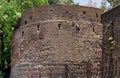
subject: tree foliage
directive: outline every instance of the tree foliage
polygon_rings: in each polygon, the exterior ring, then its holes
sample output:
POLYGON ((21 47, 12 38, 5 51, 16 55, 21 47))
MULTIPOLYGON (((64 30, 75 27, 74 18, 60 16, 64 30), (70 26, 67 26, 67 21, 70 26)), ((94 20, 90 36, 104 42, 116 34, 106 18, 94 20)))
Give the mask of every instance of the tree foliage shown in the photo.
POLYGON ((102 8, 105 12, 107 9, 106 2, 107 4, 106 0, 102 0, 101 5, 101 10, 102 8))
POLYGON ((120 0, 107 0, 111 5, 111 7, 116 7, 114 6, 120 5, 120 0))
POLYGON ((74 1, 72 0, 60 0, 60 4, 68 4, 73 5, 74 3, 74 1))
POLYGON ((51 4, 56 4, 60 3, 60 0, 48 0, 48 3, 51 4))
POLYGON ((23 11, 26 10, 36 7, 40 6, 41 5, 47 5, 48 4, 48 0, 22 0, 22 2, 21 0, 19 4, 21 5, 21 8, 23 11))
POLYGON ((4 75, 3 76, 3 78, 10 78, 8 77, 10 73, 10 69, 11 53, 11 44, 12 36, 14 29, 16 26, 18 20, 20 19, 21 15, 22 12, 29 9, 40 6, 40 5, 44 5, 48 4, 48 0, 0 0, 0 74, 4 75))
POLYGON ((48 0, 48 3, 51 4, 66 4, 71 5, 75 4, 73 0, 48 0))

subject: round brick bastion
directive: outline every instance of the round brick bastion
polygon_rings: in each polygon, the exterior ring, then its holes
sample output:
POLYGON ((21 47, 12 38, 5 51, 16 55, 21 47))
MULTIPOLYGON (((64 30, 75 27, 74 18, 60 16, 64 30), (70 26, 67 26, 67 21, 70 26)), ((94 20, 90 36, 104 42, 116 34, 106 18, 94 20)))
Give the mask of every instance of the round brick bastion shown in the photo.
POLYGON ((102 51, 101 50, 101 44, 102 28, 102 24, 100 23, 101 19, 100 17, 103 12, 101 9, 90 7, 86 7, 75 5, 46 5, 48 6, 43 6, 27 11, 22 14, 22 17, 18 27, 15 31, 13 35, 12 44, 12 61, 11 78, 84 78, 89 76, 89 73, 87 76, 86 73, 87 73, 94 68, 94 69, 98 69, 99 67, 102 51), (99 64, 97 66, 93 66, 97 64, 99 64))

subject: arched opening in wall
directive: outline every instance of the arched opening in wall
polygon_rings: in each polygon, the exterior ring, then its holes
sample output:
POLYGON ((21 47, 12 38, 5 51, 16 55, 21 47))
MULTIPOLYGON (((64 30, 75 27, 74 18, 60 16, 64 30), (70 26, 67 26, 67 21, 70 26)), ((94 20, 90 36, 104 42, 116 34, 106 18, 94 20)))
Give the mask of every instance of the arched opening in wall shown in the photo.
POLYGON ((86 11, 83 11, 83 14, 86 14, 86 11))
POLYGON ((22 31, 22 36, 24 36, 24 31, 22 31))

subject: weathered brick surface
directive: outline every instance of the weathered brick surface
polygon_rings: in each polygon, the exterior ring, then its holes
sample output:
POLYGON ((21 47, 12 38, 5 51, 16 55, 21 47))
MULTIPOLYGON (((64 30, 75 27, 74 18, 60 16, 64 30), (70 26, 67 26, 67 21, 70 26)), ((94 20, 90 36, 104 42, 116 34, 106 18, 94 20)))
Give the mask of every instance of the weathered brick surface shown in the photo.
POLYGON ((102 52, 103 56, 103 65, 102 63, 103 69, 103 74, 102 78, 119 78, 120 76, 120 33, 119 35, 120 31, 120 6, 118 6, 113 9, 107 12, 102 15, 103 31, 103 54, 102 52))
MULTIPOLYGON (((101 46, 102 30, 102 24, 99 22, 101 21, 100 17, 103 12, 102 10, 95 8, 89 7, 61 5, 49 5, 47 6, 43 6, 23 13, 19 28, 17 29, 16 30, 13 36, 12 53, 12 63, 11 78, 62 78, 60 77, 65 78, 68 76, 71 78, 75 78, 79 77, 81 78, 88 77, 88 78, 92 77, 90 74, 86 75, 87 72, 93 72, 88 70, 97 69, 98 69, 100 62, 99 60, 102 56, 101 46), (66 66, 71 64, 69 71, 69 75, 65 73, 67 73, 68 66, 66 66), (78 75, 77 72, 81 72, 85 74, 82 77, 79 73, 78 75), (81 66, 77 66, 78 64, 83 65, 81 66), (75 76, 70 74, 75 74, 76 72, 75 76), (85 61, 84 64, 81 62, 85 61), (73 64, 77 67, 72 66, 73 64), (70 69, 72 72, 70 73, 70 69), (80 71, 77 70, 78 68, 80 71)), ((99 75, 94 75, 95 78, 99 75)))

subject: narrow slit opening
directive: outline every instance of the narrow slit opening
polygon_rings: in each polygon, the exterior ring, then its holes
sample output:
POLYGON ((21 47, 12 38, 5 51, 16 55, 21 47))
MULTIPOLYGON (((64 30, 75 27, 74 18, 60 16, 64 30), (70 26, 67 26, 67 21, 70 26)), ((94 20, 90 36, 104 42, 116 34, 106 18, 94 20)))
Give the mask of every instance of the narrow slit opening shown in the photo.
POLYGON ((80 26, 77 22, 76 26, 76 30, 77 32, 80 31, 80 26))
POLYGON ((93 26, 93 33, 95 29, 94 28, 93 26))
POLYGON ((113 26, 113 22, 111 22, 112 27, 113 26))
POLYGON ((22 36, 24 36, 24 31, 22 31, 22 36))
POLYGON ((83 14, 86 14, 86 11, 83 11, 83 14))
POLYGON ((66 13, 69 13, 67 10, 66 13))
POLYGON ((75 24, 73 21, 72 24, 73 28, 75 24))
POLYGON ((80 28, 78 27, 76 27, 77 31, 80 31, 80 28))
POLYGON ((32 17, 31 15, 29 19, 30 19, 31 21, 32 17))
POLYGON ((39 25, 37 25, 37 31, 39 31, 39 25))
POLYGON ((25 24, 27 24, 27 21, 25 21, 25 24))
POLYGON ((54 10, 51 10, 53 9, 49 10, 51 12, 54 10))
POLYGON ((58 28, 60 31, 61 25, 61 24, 58 24, 58 28))

